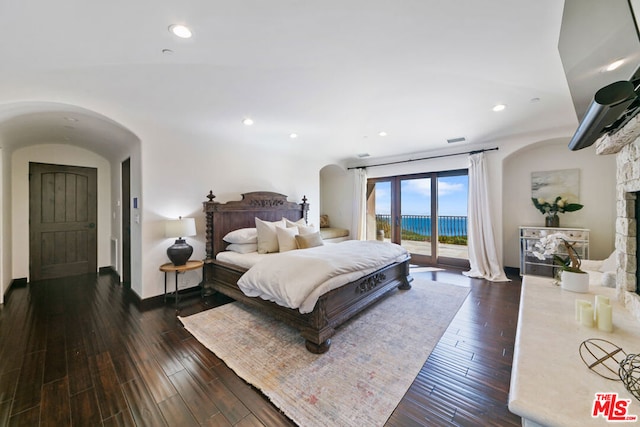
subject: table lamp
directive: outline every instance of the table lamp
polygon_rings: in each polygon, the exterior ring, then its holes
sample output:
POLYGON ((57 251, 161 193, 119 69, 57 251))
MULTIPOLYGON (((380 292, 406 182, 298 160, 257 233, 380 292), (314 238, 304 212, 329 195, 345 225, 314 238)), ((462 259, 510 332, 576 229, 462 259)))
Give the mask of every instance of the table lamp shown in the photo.
POLYGON ((195 218, 185 218, 179 217, 179 220, 167 220, 165 223, 165 237, 170 238, 176 238, 175 243, 167 249, 167 253, 168 257, 175 266, 185 265, 193 252, 193 247, 186 243, 183 237, 196 235, 195 218))

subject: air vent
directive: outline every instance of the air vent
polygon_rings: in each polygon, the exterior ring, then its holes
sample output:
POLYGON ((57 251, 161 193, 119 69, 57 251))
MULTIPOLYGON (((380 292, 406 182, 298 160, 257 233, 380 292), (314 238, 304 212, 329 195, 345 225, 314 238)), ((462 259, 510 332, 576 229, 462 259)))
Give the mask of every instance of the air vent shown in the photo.
POLYGON ((447 139, 447 142, 450 143, 455 143, 467 141, 465 137, 459 137, 457 138, 447 139))

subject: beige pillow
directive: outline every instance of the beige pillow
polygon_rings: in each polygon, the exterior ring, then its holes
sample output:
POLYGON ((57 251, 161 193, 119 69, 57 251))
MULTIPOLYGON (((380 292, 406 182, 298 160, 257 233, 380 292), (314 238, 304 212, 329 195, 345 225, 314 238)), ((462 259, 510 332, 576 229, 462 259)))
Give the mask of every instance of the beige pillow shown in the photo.
POLYGON ((294 226, 305 226, 307 225, 305 220, 306 219, 302 218, 296 221, 293 221, 287 218, 282 217, 284 218, 281 219, 285 222, 287 227, 294 226))
POLYGON ((297 244, 295 237, 298 233, 298 227, 286 227, 276 226, 276 232, 279 248, 279 252, 284 252, 298 249, 297 244))
POLYGON ((285 226, 284 222, 281 220, 273 222, 264 221, 256 217, 255 219, 257 234, 258 253, 262 254, 278 252, 279 248, 276 232, 276 226, 285 226))
POLYGON ((295 238, 298 248, 300 249, 313 248, 311 247, 321 246, 324 244, 321 236, 319 232, 314 233, 305 235, 296 235, 295 238))
POLYGON ((299 232, 299 234, 304 235, 315 233, 316 231, 315 227, 306 224, 304 219, 301 219, 295 222, 292 221, 286 218, 283 218, 288 228, 289 227, 297 227, 299 232))
POLYGON ((320 228, 326 228, 330 227, 329 217, 330 216, 326 214, 322 214, 321 216, 320 214, 320 228))

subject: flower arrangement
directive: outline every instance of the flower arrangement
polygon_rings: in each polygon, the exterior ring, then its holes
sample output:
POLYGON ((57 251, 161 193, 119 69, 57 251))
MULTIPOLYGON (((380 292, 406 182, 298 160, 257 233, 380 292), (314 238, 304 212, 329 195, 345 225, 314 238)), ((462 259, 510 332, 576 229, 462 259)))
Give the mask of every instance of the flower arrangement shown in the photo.
POLYGON ((583 208, 583 205, 578 203, 569 203, 566 199, 561 196, 557 196, 553 202, 549 202, 542 198, 532 198, 533 203, 536 208, 543 214, 549 216, 553 216, 558 213, 571 212, 579 210, 583 208))
POLYGON ((587 273, 580 269, 581 261, 579 254, 574 248, 575 242, 571 243, 566 240, 566 236, 562 233, 554 233, 541 237, 539 241, 535 243, 531 253, 538 259, 543 260, 548 256, 552 255, 554 263, 560 267, 562 271, 568 271, 576 273, 587 273), (564 246, 567 255, 565 258, 558 254, 560 245, 564 246))

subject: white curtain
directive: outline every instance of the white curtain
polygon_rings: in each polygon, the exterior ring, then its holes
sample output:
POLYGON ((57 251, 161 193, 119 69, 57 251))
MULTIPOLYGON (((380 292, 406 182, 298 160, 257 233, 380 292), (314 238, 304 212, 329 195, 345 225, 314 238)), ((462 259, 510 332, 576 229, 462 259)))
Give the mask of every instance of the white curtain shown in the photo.
POLYGON ((352 222, 353 238, 356 240, 366 240, 366 201, 367 179, 366 169, 362 168, 353 169, 354 173, 354 201, 352 222))
POLYGON ((465 276, 480 278, 495 282, 509 281, 504 272, 501 263, 498 259, 490 211, 488 192, 488 180, 484 154, 483 152, 470 155, 469 179, 468 228, 468 248, 471 271, 464 272, 465 276))

